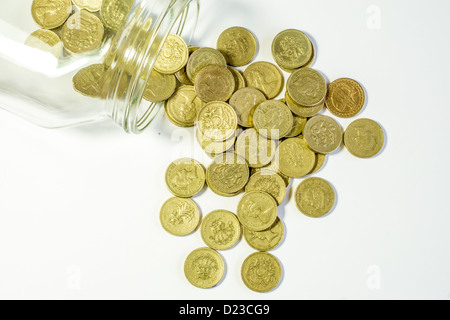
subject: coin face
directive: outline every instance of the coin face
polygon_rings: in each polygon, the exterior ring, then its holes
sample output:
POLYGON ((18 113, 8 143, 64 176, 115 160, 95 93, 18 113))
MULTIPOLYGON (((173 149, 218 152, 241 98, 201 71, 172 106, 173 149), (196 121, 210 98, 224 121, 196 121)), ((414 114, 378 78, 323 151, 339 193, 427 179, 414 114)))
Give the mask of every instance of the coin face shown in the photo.
POLYGON ((276 148, 277 146, 275 141, 268 139, 263 136, 259 135, 257 131, 253 127, 242 132, 237 138, 236 143, 235 152, 244 158, 245 158, 250 168, 254 168, 263 167, 267 165, 271 162, 275 155, 276 148))
POLYGON ((176 196, 184 198, 192 197, 198 194, 203 188, 205 184, 205 170, 200 163, 193 159, 185 158, 172 162, 167 168, 165 176, 166 183, 170 191, 176 196))
POLYGON ((217 210, 208 214, 203 220, 201 228, 201 235, 204 242, 211 248, 217 250, 225 250, 234 246, 240 238, 241 234, 241 225, 236 215, 229 211, 225 210, 217 210))
POLYGON ((199 288, 203 288, 204 289, 213 287, 217 285, 223 277, 225 270, 225 265, 223 260, 219 253, 212 249, 208 248, 199 248, 190 253, 186 259, 184 266, 184 272, 187 279, 191 284, 199 288))
POLYGON ((209 102, 200 111, 197 119, 198 127, 203 135, 210 140, 215 141, 225 141, 235 134, 235 130, 237 129, 237 116, 235 110, 228 104, 224 102, 209 102))
POLYGON ((268 101, 261 103, 255 110, 253 117, 254 126, 258 130, 259 134, 268 138, 277 140, 285 137, 292 129, 294 119, 290 109, 282 102, 274 100, 268 100, 268 101))
MULTIPOLYGON (((182 69, 175 73, 176 78, 183 84, 186 85, 193 85, 193 83, 189 78, 187 74, 186 67, 186 66, 182 68, 182 69)), ((190 45, 192 46, 188 46, 189 52, 189 58, 191 54, 199 49, 200 49, 200 47, 190 45)))
POLYGON ((278 217, 275 222, 269 229, 262 231, 252 231, 248 229, 244 228, 244 237, 247 243, 254 249, 259 251, 264 252, 270 251, 276 248, 281 242, 283 238, 284 234, 284 226, 282 221, 278 217))
POLYGON ((335 120, 327 116, 319 115, 309 119, 305 127, 304 132, 304 138, 309 147, 314 151, 318 153, 327 154, 331 153, 338 149, 342 142, 343 136, 343 131, 341 127, 335 120))
POLYGON ((244 158, 231 152, 228 152, 217 156, 207 170, 207 174, 209 181, 209 185, 212 190, 217 193, 221 193, 231 195, 240 192, 244 188, 248 181, 249 177, 249 168, 244 158))
POLYGON ((175 91, 176 87, 176 77, 172 74, 168 75, 166 74, 162 74, 154 70, 153 70, 147 82, 143 98, 151 102, 161 102, 166 100, 170 98, 175 91))
POLYGON ((276 288, 281 279, 282 270, 279 262, 272 254, 265 252, 256 252, 247 257, 244 261, 241 268, 241 276, 244 283, 251 290, 258 292, 268 292, 276 288))
POLYGON ((96 64, 88 66, 82 69, 74 76, 73 80, 73 84, 74 90, 86 96, 93 97, 100 97, 104 88, 105 81, 106 75, 106 70, 104 64, 96 64))
POLYGON ((284 82, 283 74, 278 67, 271 63, 267 62, 256 62, 247 67, 247 68, 244 72, 244 77, 249 88, 250 87, 256 88, 265 94, 268 99, 273 99, 279 95, 283 88, 284 82))
POLYGON ((308 37, 302 32, 298 30, 289 29, 281 32, 275 38, 272 45, 272 54, 276 62, 284 69, 297 69, 306 65, 310 60, 313 54, 312 45, 308 37))
POLYGON ((212 65, 204 68, 199 72, 196 78, 195 84, 195 88, 198 96, 205 102, 220 101, 228 101, 234 92, 236 84, 234 76, 228 68, 223 66, 212 65))
POLYGON ((307 118, 296 116, 294 116, 293 126, 291 130, 286 136, 287 138, 291 138, 299 136, 303 131, 307 121, 307 118))
POLYGON ((224 153, 233 147, 237 137, 233 136, 225 141, 212 141, 208 139, 204 139, 203 134, 197 129, 196 128, 195 132, 197 140, 206 154, 212 158, 214 158, 218 155, 224 153))
POLYGON ((278 165, 280 172, 289 177, 294 178, 300 178, 310 173, 313 169, 316 162, 316 157, 314 152, 310 150, 304 140, 300 138, 289 138, 280 143, 276 156, 276 162, 278 165))
POLYGON ((363 89, 359 83, 354 80, 346 78, 334 80, 328 87, 328 93, 325 102, 328 109, 335 116, 343 118, 349 118, 358 114, 364 106, 365 102, 365 94, 363 89))
POLYGON ((286 196, 286 185, 283 179, 276 173, 261 170, 252 174, 246 186, 245 190, 246 192, 257 191, 262 191, 267 193, 271 195, 276 201, 278 206, 283 202, 286 196))
POLYGON ((58 35, 54 32, 50 30, 44 29, 40 29, 33 32, 25 41, 25 45, 53 54, 56 58, 60 58, 62 54, 63 50, 63 45, 58 35))
POLYGON ((237 212, 238 217, 243 226, 254 231, 260 231, 268 229, 275 221, 277 217, 277 203, 273 197, 266 192, 258 191, 252 191, 245 194, 244 195, 239 202, 237 212))
POLYGON ((288 92, 286 92, 286 103, 289 108, 295 115, 305 118, 312 117, 316 115, 324 108, 324 104, 320 104, 316 106, 312 107, 305 107, 298 104, 291 98, 288 92))
POLYGON ((104 28, 102 22, 93 14, 85 10, 81 10, 68 18, 62 29, 62 40, 64 44, 64 48, 73 53, 84 53, 99 48, 103 40, 104 32, 104 28))
POLYGON ((180 70, 185 67, 189 57, 189 50, 187 45, 184 40, 180 37, 174 34, 170 34, 167 38, 155 63, 154 68, 157 71, 164 74, 174 74, 180 70))
POLYGON ((229 65, 237 67, 246 65, 250 63, 256 55, 257 47, 257 43, 256 39, 252 33, 248 30, 244 28, 240 27, 233 27, 224 31, 219 37, 217 43, 217 48, 224 56, 226 60, 229 65))
POLYGON ((355 156, 361 158, 371 158, 378 154, 383 148, 385 140, 384 131, 378 123, 369 119, 358 119, 350 124, 347 128, 344 135, 344 143, 348 151, 355 156))
POLYGON ((165 107, 166 113, 170 120, 179 126, 184 127, 190 127, 194 126, 195 122, 200 111, 205 104, 197 95, 193 86, 180 86, 175 92, 166 102, 165 107))
POLYGON ((120 29, 125 23, 128 15, 131 10, 132 6, 133 6, 134 0, 102 0, 102 3, 100 11, 100 15, 103 22, 105 26, 109 29, 116 31, 120 29))
POLYGON ((334 205, 335 201, 335 193, 333 187, 324 179, 313 177, 314 178, 309 178, 300 183, 295 192, 295 201, 298 209, 305 215, 314 218, 318 218, 324 216, 330 212, 334 205))
POLYGON ((263 102, 267 101, 266 97, 262 92, 255 88, 245 87, 235 92, 231 98, 229 104, 235 109, 238 119, 238 124, 244 127, 253 127, 253 114, 257 106, 258 106, 263 102))
POLYGON ((101 7, 102 3, 103 0, 73 0, 73 3, 81 9, 85 9, 90 11, 93 12, 99 11, 101 7))
POLYGON ((289 78, 287 84, 287 90, 291 98, 298 104, 305 107, 312 107, 322 103, 326 96, 327 91, 327 87, 326 82, 323 76, 317 71, 313 69, 309 68, 301 68, 293 73, 289 78))
POLYGON ((210 48, 205 47, 197 50, 189 57, 186 69, 187 74, 190 80, 194 83, 199 72, 204 68, 210 65, 218 65, 226 67, 227 65, 226 61, 223 55, 217 50, 210 48))
POLYGON ((195 231, 200 221, 200 212, 198 207, 194 201, 190 199, 176 197, 172 197, 163 204, 160 211, 160 221, 163 228, 169 233, 176 236, 185 236, 195 231))
POLYGON ((48 29, 53 29, 62 26, 72 12, 72 4, 71 0, 33 0, 32 7, 32 16, 35 21, 41 28, 48 29))

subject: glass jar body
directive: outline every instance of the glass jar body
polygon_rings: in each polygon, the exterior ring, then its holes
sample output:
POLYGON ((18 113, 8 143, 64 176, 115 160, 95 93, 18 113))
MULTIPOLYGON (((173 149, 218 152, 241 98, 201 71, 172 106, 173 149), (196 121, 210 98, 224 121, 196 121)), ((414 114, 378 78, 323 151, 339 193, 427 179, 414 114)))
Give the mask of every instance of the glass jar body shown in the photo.
POLYGON ((129 132, 139 133, 150 123, 161 106, 143 100, 143 93, 154 64, 167 36, 171 33, 181 34, 188 43, 195 29, 199 11, 198 0, 104 0, 99 10, 91 5, 102 1, 60 0, 34 0, 32 6, 29 0, 2 1, 0 5, 0 107, 41 126, 49 128, 58 128, 111 119, 129 132), (58 14, 63 16, 57 22, 58 14))

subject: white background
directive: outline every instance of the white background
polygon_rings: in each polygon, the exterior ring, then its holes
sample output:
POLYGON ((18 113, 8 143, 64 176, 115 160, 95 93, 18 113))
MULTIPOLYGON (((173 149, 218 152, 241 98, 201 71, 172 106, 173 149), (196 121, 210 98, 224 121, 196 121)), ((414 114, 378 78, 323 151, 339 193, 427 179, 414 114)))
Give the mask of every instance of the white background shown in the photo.
MULTIPOLYGON (((264 294, 254 293, 245 287, 240 277, 241 262, 253 251, 243 239, 236 247, 221 253, 226 263, 226 274, 222 282, 214 289, 202 290, 189 285, 183 274, 183 262, 190 251, 204 245, 198 232, 183 238, 172 237, 159 224, 159 210, 163 202, 171 196, 164 183, 164 170, 177 156, 193 156, 207 165, 209 160, 191 140, 192 129, 180 129, 170 124, 163 112, 147 131, 140 136, 128 135, 111 122, 55 131, 39 128, 1 110, 0 117, 0 298, 120 299, 450 299, 450 246, 449 173, 450 99, 448 94, 450 9, 450 1, 334 0, 307 1, 301 0, 204 0, 194 44, 214 47, 218 36, 226 28, 237 25, 249 28, 258 38, 260 49, 257 60, 273 61, 270 52, 271 43, 277 33, 290 27, 306 31, 316 45, 317 59, 313 67, 324 73, 329 81, 342 77, 354 78, 362 83, 367 91, 368 105, 358 117, 372 118, 382 124, 387 138, 385 149, 378 157, 368 160, 357 159, 344 150, 329 157, 325 168, 315 175, 330 181, 338 192, 336 209, 325 218, 314 220, 300 214, 290 196, 301 180, 294 180, 289 189, 289 198, 280 208, 280 216, 285 224, 286 236, 281 246, 272 252, 283 265, 283 278, 277 290, 264 294)), ((239 198, 222 198, 207 190, 195 199, 204 214, 219 208, 235 211, 239 198)), ((344 128, 352 121, 338 119, 344 128)))

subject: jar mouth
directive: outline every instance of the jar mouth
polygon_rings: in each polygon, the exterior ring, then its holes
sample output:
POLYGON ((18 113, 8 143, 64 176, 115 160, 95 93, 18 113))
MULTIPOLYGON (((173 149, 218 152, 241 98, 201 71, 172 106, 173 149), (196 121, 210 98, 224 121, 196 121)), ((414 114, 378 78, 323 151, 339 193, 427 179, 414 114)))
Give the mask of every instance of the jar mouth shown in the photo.
POLYGON ((143 0, 134 7, 129 15, 126 25, 113 39, 107 58, 107 63, 111 68, 111 80, 106 99, 106 109, 109 116, 127 132, 139 134, 152 122, 162 107, 164 103, 152 103, 145 101, 143 97, 146 85, 158 56, 168 35, 172 33, 182 36, 189 44, 197 24, 199 12, 199 0, 165 0, 149 1, 143 0))

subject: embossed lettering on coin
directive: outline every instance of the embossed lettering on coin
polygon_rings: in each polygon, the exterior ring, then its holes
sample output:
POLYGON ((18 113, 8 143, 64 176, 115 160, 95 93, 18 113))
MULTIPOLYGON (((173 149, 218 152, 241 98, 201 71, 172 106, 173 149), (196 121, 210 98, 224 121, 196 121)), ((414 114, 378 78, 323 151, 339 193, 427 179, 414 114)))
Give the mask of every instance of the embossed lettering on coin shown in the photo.
POLYGON ((326 101, 326 105, 329 111, 334 115, 343 118, 349 118, 358 114, 364 106, 365 102, 365 94, 363 89, 359 83, 354 80, 346 78, 334 80, 329 86, 326 101))
POLYGON ((225 269, 225 265, 223 260, 219 253, 212 249, 208 248, 199 248, 190 253, 186 259, 184 266, 184 272, 187 279, 194 286, 205 289, 213 287, 217 285, 223 277, 225 269))
POLYGON ((282 270, 279 261, 272 255, 266 252, 256 252, 246 258, 242 265, 241 274, 244 284, 250 289, 257 292, 267 292, 276 288, 281 279, 282 270))
POLYGON ((38 25, 42 28, 47 29, 53 29, 61 26, 67 19, 72 11, 72 4, 71 0, 34 0, 32 4, 32 14, 33 18, 38 25))

